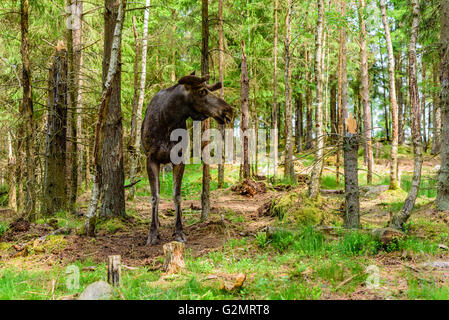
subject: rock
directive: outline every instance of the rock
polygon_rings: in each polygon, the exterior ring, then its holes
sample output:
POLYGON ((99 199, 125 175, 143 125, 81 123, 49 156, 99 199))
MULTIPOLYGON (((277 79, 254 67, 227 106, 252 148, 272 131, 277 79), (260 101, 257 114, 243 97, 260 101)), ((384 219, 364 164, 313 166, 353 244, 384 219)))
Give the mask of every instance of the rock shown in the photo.
POLYGON ((246 275, 242 273, 238 273, 240 274, 237 274, 233 282, 234 283, 225 282, 227 281, 222 281, 219 286, 220 290, 231 291, 239 290, 243 285, 246 279, 246 275))
POLYGON ((426 267, 441 269, 445 269, 449 268, 449 261, 434 261, 436 262, 425 263, 421 266, 426 267))
POLYGON ((389 190, 389 186, 385 185, 380 185, 376 186, 366 186, 360 187, 360 190, 363 194, 363 196, 368 197, 378 195, 388 190, 389 190))
POLYGON ((113 293, 113 289, 111 285, 104 281, 98 281, 91 284, 83 291, 78 299, 79 300, 108 300, 112 298, 113 293))
POLYGON ((386 245, 404 238, 405 234, 401 231, 397 229, 388 227, 386 228, 382 228, 373 230, 372 233, 375 238, 379 241, 386 245))

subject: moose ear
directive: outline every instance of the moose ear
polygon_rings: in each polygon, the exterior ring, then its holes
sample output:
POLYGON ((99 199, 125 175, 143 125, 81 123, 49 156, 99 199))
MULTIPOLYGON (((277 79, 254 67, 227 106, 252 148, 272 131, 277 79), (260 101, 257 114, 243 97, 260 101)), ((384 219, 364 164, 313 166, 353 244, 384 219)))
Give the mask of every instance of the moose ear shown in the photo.
POLYGON ((196 71, 195 70, 189 75, 194 76, 195 76, 196 71))
POLYGON ((222 83, 220 82, 218 82, 213 85, 207 86, 208 90, 213 91, 211 92, 218 90, 222 88, 222 83))
POLYGON ((184 84, 193 86, 195 87, 200 86, 209 79, 209 75, 206 76, 201 78, 193 75, 187 75, 189 76, 185 76, 179 79, 178 83, 180 84, 184 84))

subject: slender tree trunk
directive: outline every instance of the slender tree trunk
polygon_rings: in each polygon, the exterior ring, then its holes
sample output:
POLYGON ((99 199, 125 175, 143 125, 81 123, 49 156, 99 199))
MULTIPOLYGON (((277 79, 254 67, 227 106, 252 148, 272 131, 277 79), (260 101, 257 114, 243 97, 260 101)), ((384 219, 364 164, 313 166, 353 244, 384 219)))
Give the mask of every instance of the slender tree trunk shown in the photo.
POLYGON ((333 144, 337 143, 338 139, 338 129, 337 110, 338 106, 337 101, 337 79, 335 74, 330 75, 330 113, 331 135, 331 143, 333 144))
MULTIPOLYGON (((220 98, 224 100, 224 72, 223 68, 224 58, 224 47, 223 24, 223 0, 219 0, 219 8, 218 12, 219 18, 218 28, 219 42, 219 80, 222 84, 222 87, 220 89, 220 98)), ((218 166, 218 188, 224 188, 224 174, 225 168, 224 161, 225 157, 224 148, 224 143, 222 145, 222 155, 223 155, 221 163, 218 166)), ((220 124, 219 128, 222 139, 224 142, 225 135, 225 125, 220 124)))
POLYGON ((405 141, 404 124, 404 102, 402 90, 402 53, 400 50, 397 55, 397 63, 396 65, 398 70, 400 74, 399 77, 396 77, 396 84, 398 103, 398 144, 400 145, 404 145, 405 141))
POLYGON ((363 135, 365 142, 365 150, 367 161, 367 183, 372 185, 372 175, 374 167, 374 161, 372 145, 371 108, 370 102, 369 81, 369 76, 367 46, 367 37, 365 15, 365 11, 366 5, 365 0, 360 0, 360 14, 361 37, 360 41, 361 47, 361 80, 362 84, 361 93, 363 109, 363 135))
MULTIPOLYGON (((243 133, 247 133, 247 130, 249 130, 249 83, 247 63, 247 59, 246 55, 244 51, 246 45, 242 39, 241 46, 241 107, 242 111, 241 118, 241 132, 243 133)), ((242 143, 243 147, 243 178, 247 180, 250 176, 249 153, 249 137, 245 134, 244 134, 242 143)))
POLYGON ((34 130, 32 90, 29 53, 28 34, 28 22, 29 0, 21 0, 21 45, 22 67, 22 83, 23 91, 22 106, 23 110, 22 117, 24 118, 25 140, 25 155, 26 165, 25 188, 26 192, 25 197, 25 215, 29 220, 34 221, 37 217, 36 211, 35 178, 34 136, 34 130))
MULTIPOLYGON (((69 156, 71 168, 70 169, 71 177, 70 182, 69 209, 72 213, 74 211, 78 193, 78 175, 79 171, 78 164, 78 150, 77 113, 76 109, 77 105, 77 95, 78 91, 77 86, 76 75, 79 74, 79 70, 75 70, 74 41, 73 33, 74 33, 73 27, 79 27, 75 24, 72 24, 72 28, 68 28, 66 32, 67 44, 67 54, 68 76, 68 92, 66 110, 68 104, 69 108, 67 114, 70 127, 70 138, 71 152, 69 156)), ((72 0, 66 0, 66 6, 70 8, 72 16, 77 14, 77 8, 74 4, 72 7, 72 0)))
MULTIPOLYGON (((440 99, 440 95, 435 92, 433 98, 433 107, 434 111, 433 114, 433 137, 432 150, 432 154, 435 155, 439 153, 441 148, 440 134, 441 130, 441 116, 440 99)), ((439 82, 439 66, 438 61, 434 63, 433 79, 434 87, 438 89, 440 85, 439 82)))
POLYGON ((427 152, 428 144, 428 140, 431 140, 430 139, 430 129, 429 132, 429 139, 428 139, 427 132, 427 128, 426 119, 427 121, 426 112, 426 96, 427 92, 426 87, 426 71, 427 71, 425 66, 424 59, 422 59, 422 81, 423 85, 422 90, 422 119, 423 139, 423 146, 424 152, 427 152))
MULTIPOLYGON (((67 191, 68 187, 66 181, 66 152, 67 140, 66 142, 67 130, 68 88, 68 53, 66 49, 58 48, 53 60, 53 64, 50 70, 49 77, 49 87, 47 132, 45 168, 44 188, 41 211, 42 215, 52 215, 59 211, 67 208, 67 191)), ((72 163, 76 163, 76 158, 73 158, 72 163)))
POLYGON ((290 59, 291 27, 291 23, 293 8, 292 0, 288 0, 288 12, 286 18, 286 35, 284 49, 285 47, 285 99, 286 103, 285 122, 286 139, 285 154, 285 167, 284 176, 294 183, 296 183, 296 176, 294 168, 293 157, 293 143, 292 120, 292 99, 290 83, 291 83, 291 63, 290 59))
POLYGON ((318 14, 316 32, 315 36, 316 40, 315 55, 315 64, 316 100, 316 140, 317 140, 315 156, 315 162, 312 170, 309 188, 309 195, 312 199, 316 199, 319 195, 320 182, 323 164, 324 145, 323 132, 323 90, 321 61, 324 18, 324 0, 317 0, 318 10, 318 14))
MULTIPOLYGON (((122 216, 126 215, 125 208, 124 180, 122 120, 121 103, 121 50, 119 50, 118 55, 117 71, 113 79, 112 90, 107 111, 104 132, 104 142, 102 145, 102 154, 101 158, 102 162, 102 174, 101 185, 103 197, 99 215, 103 217, 122 216)), ((114 39, 114 28, 118 21, 118 8, 123 0, 119 1, 115 0, 106 0, 105 3, 106 8, 105 13, 105 26, 104 49, 103 72, 103 83, 106 83, 107 77, 108 67, 111 63, 111 50, 114 39)))
MULTIPOLYGON (((201 73, 203 77, 209 74, 209 62, 208 58, 209 50, 209 21, 208 4, 208 0, 202 0, 202 37, 201 60, 201 73)), ((202 207, 201 220, 204 221, 209 217, 210 211, 210 170, 209 165, 204 162, 203 163, 202 190, 201 201, 202 207)), ((211 120, 207 119, 202 122, 202 133, 210 129, 210 121, 211 120)), ((202 151, 207 146, 208 136, 203 137, 206 141, 202 142, 202 151)))
POLYGON ((8 207, 13 210, 15 211, 17 210, 16 195, 16 186, 15 167, 16 161, 15 163, 15 158, 13 152, 12 141, 10 132, 8 130, 8 160, 7 173, 8 195, 8 207))
POLYGON ((77 167, 78 171, 77 176, 77 188, 81 187, 83 178, 83 174, 86 170, 86 166, 83 161, 85 153, 85 148, 83 144, 87 139, 83 136, 88 134, 87 133, 83 134, 82 125, 83 120, 82 103, 82 86, 83 82, 81 72, 83 62, 82 51, 82 26, 83 4, 83 0, 72 0, 74 5, 75 13, 79 18, 79 23, 72 27, 73 47, 73 62, 76 93, 76 103, 75 107, 76 117, 76 122, 77 142, 81 141, 83 143, 76 143, 77 151, 77 167))
MULTIPOLYGON (((141 69, 139 91, 139 95, 136 114, 136 127, 134 139, 134 153, 131 158, 130 175, 130 179, 132 183, 135 180, 138 173, 139 166, 140 160, 141 140, 141 136, 142 116, 145 92, 146 78, 147 53, 148 43, 148 30, 149 12, 150 0, 146 0, 146 8, 144 14, 144 20, 142 45, 141 64, 141 69)), ((129 199, 133 199, 136 189, 135 185, 129 189, 129 199)))
MULTIPOLYGON (((113 31, 113 37, 111 46, 108 46, 110 50, 109 55, 105 52, 109 57, 109 62, 107 68, 100 105, 95 131, 95 135, 93 157, 93 188, 89 206, 85 222, 85 233, 90 236, 95 236, 96 213, 101 191, 101 186, 103 182, 102 157, 103 144, 106 143, 104 139, 106 132, 106 125, 108 112, 112 102, 112 92, 114 88, 115 80, 118 76, 120 71, 119 65, 120 61, 121 43, 123 26, 126 10, 126 0, 119 0, 116 22, 113 31)), ((103 67, 107 67, 104 63, 103 67)))
POLYGON ((303 97, 302 95, 299 91, 296 95, 295 102, 295 136, 296 148, 297 152, 301 152, 303 148, 302 144, 303 131, 303 97))
POLYGON ((420 109, 417 76, 417 67, 416 46, 418 34, 419 22, 419 0, 412 0, 412 19, 411 38, 409 46, 409 85, 411 108, 411 124, 412 138, 414 153, 414 169, 411 189, 402 209, 399 213, 395 214, 390 222, 390 226, 397 228, 402 228, 409 218, 414 207, 419 190, 421 179, 421 172, 423 160, 422 157, 422 140, 420 126, 420 109))
MULTIPOLYGON (((130 179, 132 183, 135 179, 137 168, 137 163, 139 158, 136 152, 135 143, 137 132, 137 114, 139 99, 139 73, 140 51, 140 47, 138 38, 138 34, 136 24, 135 16, 133 16, 133 31, 135 43, 135 50, 134 73, 134 88, 133 105, 131 121, 130 141, 129 142, 128 149, 130 153, 130 179)), ((128 200, 133 200, 136 189, 133 185, 128 192, 128 200)))
POLYGON ((440 94, 440 101, 439 108, 441 112, 441 166, 438 178, 438 192, 436 202, 437 209, 441 211, 445 211, 449 210, 449 127, 449 0, 443 0, 441 3, 441 22, 440 45, 440 81, 441 85, 440 94))
POLYGON ((380 3, 387 47, 388 55, 389 83, 390 102, 390 106, 392 117, 392 147, 390 163, 390 189, 393 190, 397 189, 399 187, 398 180, 398 107, 396 94, 395 67, 395 62, 393 48, 392 44, 387 12, 386 7, 385 0, 380 0, 380 3))
MULTIPOLYGON (((277 54, 278 44, 277 46, 278 40, 278 0, 274 0, 274 38, 273 55, 274 59, 273 76, 273 98, 272 121, 272 129, 280 131, 279 124, 278 120, 279 114, 277 99, 277 54)), ((276 146, 274 155, 274 159, 273 178, 276 178, 277 169, 278 165, 277 161, 278 157, 277 149, 278 143, 278 134, 275 133, 272 138, 274 146, 276 146)))
POLYGON ((308 49, 306 49, 305 54, 305 62, 306 68, 305 72, 306 86, 305 90, 306 110, 306 132, 305 141, 306 139, 305 150, 309 150, 313 148, 313 113, 312 98, 312 94, 310 86, 311 80, 309 68, 310 62, 311 64, 310 54, 308 49))

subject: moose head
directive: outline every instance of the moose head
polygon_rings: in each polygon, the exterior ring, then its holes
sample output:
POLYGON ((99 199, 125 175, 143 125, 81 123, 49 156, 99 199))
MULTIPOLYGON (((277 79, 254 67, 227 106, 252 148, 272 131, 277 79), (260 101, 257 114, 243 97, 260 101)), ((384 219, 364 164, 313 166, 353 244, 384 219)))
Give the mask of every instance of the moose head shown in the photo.
POLYGON ((207 119, 208 117, 212 117, 220 124, 224 124, 230 122, 233 116, 233 108, 223 100, 216 96, 211 92, 218 90, 222 87, 222 83, 218 82, 213 85, 208 85, 207 82, 210 76, 200 77, 196 77, 193 72, 191 75, 185 76, 179 79, 178 83, 184 87, 185 91, 184 93, 191 109, 191 115, 192 119, 201 121, 207 119))

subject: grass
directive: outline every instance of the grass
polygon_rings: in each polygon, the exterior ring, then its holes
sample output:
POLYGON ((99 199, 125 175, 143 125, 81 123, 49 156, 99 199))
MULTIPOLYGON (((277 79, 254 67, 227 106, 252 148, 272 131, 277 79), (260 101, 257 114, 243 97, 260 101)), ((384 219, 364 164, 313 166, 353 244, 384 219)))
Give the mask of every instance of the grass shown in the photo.
MULTIPOLYGON (((418 191, 418 196, 423 197, 432 198, 436 198, 437 194, 437 181, 435 177, 423 175, 421 179, 420 188, 419 193, 418 191)), ((408 192, 410 191, 412 183, 412 176, 410 175, 403 175, 401 179, 401 188, 408 192)))

